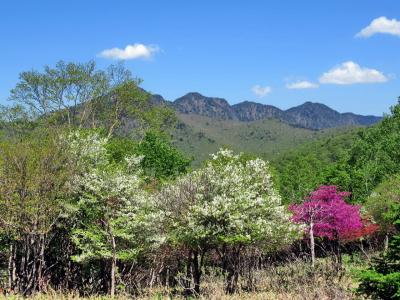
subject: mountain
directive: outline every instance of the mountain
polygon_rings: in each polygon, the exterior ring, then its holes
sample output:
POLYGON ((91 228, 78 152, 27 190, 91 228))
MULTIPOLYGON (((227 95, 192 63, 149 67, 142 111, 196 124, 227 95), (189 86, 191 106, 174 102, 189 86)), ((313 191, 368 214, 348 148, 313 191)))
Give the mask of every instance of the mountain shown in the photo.
POLYGON ((203 96, 199 93, 189 93, 171 102, 167 103, 179 113, 183 114, 198 115, 220 120, 236 120, 244 122, 250 122, 267 119, 276 119, 293 126, 316 130, 346 126, 362 126, 371 125, 380 121, 382 117, 372 116, 366 116, 349 113, 340 113, 323 104, 310 102, 306 102, 303 104, 286 110, 282 110, 274 106, 248 101, 242 102, 231 106, 226 99, 220 98, 203 96))
POLYGON ((284 112, 276 107, 269 105, 265 105, 255 102, 245 101, 240 103, 239 103, 232 106, 235 112, 237 118, 241 121, 248 122, 260 120, 268 118, 272 118, 282 120, 284 116, 284 112))
POLYGON ((355 127, 374 124, 379 121, 381 117, 356 115, 351 113, 340 113, 323 104, 308 102, 284 111, 274 106, 247 101, 232 105, 222 98, 204 96, 199 93, 189 93, 173 101, 168 101, 159 95, 152 95, 151 102, 157 105, 165 105, 174 109, 178 118, 178 124, 170 133, 174 145, 188 156, 196 158, 193 165, 198 166, 203 161, 209 158, 209 154, 214 153, 220 148, 226 146, 237 152, 244 152, 262 157, 268 160, 272 160, 289 151, 297 148, 309 142, 330 138, 340 135, 350 133, 350 137, 354 137, 355 127))
POLYGON ((317 129, 332 128, 346 126, 362 126, 371 125, 380 121, 381 117, 371 116, 364 116, 351 113, 340 113, 323 104, 310 102, 306 102, 299 106, 291 108, 285 111, 284 116, 284 120, 290 124, 296 126, 313 129, 317 129))
POLYGON ((186 114, 195 114, 217 119, 228 120, 236 119, 235 111, 234 110, 225 99, 221 98, 210 97, 206 97, 198 93, 189 93, 177 99, 173 103, 173 107, 179 112, 186 114))

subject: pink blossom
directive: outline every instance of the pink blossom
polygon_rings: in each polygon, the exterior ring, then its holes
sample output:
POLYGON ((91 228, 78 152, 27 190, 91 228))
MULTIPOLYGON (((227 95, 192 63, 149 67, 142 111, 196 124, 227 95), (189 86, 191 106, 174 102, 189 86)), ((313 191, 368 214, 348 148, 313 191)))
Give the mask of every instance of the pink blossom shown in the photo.
POLYGON ((294 204, 289 207, 293 214, 292 221, 296 223, 301 223, 309 226, 313 226, 314 235, 320 237, 325 237, 331 239, 341 239, 347 236, 351 232, 361 229, 363 226, 362 220, 360 214, 360 206, 348 204, 343 199, 351 194, 347 192, 339 192, 336 186, 320 186, 317 190, 311 193, 304 203, 300 204, 294 204))

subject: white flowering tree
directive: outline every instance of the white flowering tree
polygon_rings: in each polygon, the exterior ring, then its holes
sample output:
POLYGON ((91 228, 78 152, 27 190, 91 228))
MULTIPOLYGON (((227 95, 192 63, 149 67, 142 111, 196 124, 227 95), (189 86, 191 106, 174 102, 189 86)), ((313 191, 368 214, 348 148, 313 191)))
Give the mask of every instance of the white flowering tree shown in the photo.
POLYGON ((84 162, 81 175, 75 177, 71 187, 77 201, 73 206, 78 224, 72 233, 72 238, 80 252, 72 258, 78 262, 85 262, 95 259, 107 260, 110 264, 110 292, 111 296, 115 295, 118 261, 134 262, 143 251, 156 245, 160 239, 156 233, 156 224, 160 222, 158 215, 155 211, 152 199, 142 188, 141 171, 139 167, 141 157, 126 157, 124 162, 118 164, 109 162, 104 147, 107 141, 94 134, 87 134, 73 133, 70 137, 71 153, 79 157, 78 161, 84 162))
POLYGON ((226 291, 231 294, 236 291, 239 274, 239 264, 241 253, 249 246, 255 246, 267 251, 276 249, 291 242, 298 235, 298 228, 290 220, 290 215, 282 205, 280 197, 273 186, 268 163, 260 159, 247 160, 243 155, 235 155, 229 150, 220 150, 204 167, 181 178, 173 185, 167 187, 160 193, 159 200, 166 215, 169 231, 169 240, 174 243, 181 244, 191 249, 188 263, 193 271, 195 293, 199 293, 202 259, 206 251, 213 249, 218 253, 227 276, 226 291))

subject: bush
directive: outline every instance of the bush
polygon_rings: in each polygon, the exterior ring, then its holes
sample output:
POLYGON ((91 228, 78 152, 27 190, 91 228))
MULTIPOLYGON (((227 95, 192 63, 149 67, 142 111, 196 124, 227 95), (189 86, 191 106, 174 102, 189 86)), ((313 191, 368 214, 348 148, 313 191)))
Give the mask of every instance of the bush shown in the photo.
MULTIPOLYGON (((361 283, 358 289, 359 293, 369 296, 375 299, 400 299, 400 235, 395 235, 390 245, 390 249, 379 258, 375 259, 373 263, 368 270, 361 273, 361 283)), ((397 221, 394 223, 398 231, 400 228, 400 205, 397 205, 397 221)))

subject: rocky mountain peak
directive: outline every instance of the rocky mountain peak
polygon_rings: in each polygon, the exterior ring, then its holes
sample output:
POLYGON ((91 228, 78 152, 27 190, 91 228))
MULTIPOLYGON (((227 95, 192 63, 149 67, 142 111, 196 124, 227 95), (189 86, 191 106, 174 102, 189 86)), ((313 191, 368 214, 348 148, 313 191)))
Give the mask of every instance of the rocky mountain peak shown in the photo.
POLYGON ((152 95, 153 103, 166 103, 172 107, 178 112, 184 114, 191 114, 204 116, 219 120, 236 120, 244 122, 249 122, 271 118, 279 120, 293 126, 311 129, 322 129, 353 125, 360 126, 371 125, 381 120, 381 117, 373 116, 365 116, 352 113, 340 113, 324 104, 321 103, 308 101, 298 106, 283 110, 273 106, 250 101, 246 101, 232 105, 230 105, 226 99, 215 97, 208 97, 196 92, 190 92, 172 102, 165 101, 160 95, 152 95))

